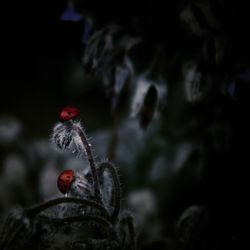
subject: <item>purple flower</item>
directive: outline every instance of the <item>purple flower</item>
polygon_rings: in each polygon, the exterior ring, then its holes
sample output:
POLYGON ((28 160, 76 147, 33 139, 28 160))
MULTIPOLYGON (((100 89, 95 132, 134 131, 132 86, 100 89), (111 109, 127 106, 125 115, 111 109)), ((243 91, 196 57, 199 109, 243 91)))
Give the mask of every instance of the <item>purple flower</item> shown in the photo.
POLYGON ((62 14, 60 18, 61 21, 67 21, 78 22, 82 20, 83 18, 82 14, 77 13, 74 9, 73 7, 69 6, 62 14))

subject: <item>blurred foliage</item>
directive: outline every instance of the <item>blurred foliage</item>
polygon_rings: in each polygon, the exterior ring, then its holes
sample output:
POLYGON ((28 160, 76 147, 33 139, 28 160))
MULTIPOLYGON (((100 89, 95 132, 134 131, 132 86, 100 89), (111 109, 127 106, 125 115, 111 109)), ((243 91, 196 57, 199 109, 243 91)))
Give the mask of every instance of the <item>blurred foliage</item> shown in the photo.
POLYGON ((52 126, 61 107, 70 104, 77 106, 81 111, 83 124, 87 127, 97 154, 110 158, 119 166, 123 185, 124 204, 134 213, 137 226, 138 243, 141 249, 219 249, 223 247, 230 249, 240 249, 247 239, 244 228, 247 216, 246 205, 248 194, 247 180, 249 124, 247 117, 249 104, 250 58, 248 27, 249 20, 248 9, 243 2, 195 0, 183 0, 160 3, 149 1, 137 5, 132 1, 118 2, 109 7, 110 2, 72 0, 66 1, 39 1, 30 6, 31 11, 22 12, 16 7, 9 25, 10 35, 5 34, 7 47, 2 77, 0 131, 0 159, 1 197, 0 208, 1 220, 12 207, 27 206, 59 195, 55 181, 59 172, 69 166, 80 169, 83 163, 67 155, 62 155, 50 148, 49 138, 52 126), (65 18, 64 14, 70 7, 70 15, 65 18))

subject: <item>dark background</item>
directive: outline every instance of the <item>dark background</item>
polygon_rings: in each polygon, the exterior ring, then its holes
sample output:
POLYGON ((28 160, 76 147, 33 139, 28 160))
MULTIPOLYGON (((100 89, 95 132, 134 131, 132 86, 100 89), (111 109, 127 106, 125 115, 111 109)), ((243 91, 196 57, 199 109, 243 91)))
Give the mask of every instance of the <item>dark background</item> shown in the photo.
MULTIPOLYGON (((90 14, 95 22, 95 30, 99 29, 110 23, 120 24, 129 35, 143 37, 144 45, 142 51, 133 56, 139 68, 146 59, 150 62, 153 49, 156 45, 161 44, 165 58, 163 65, 164 76, 168 86, 168 92, 165 105, 161 112, 161 120, 157 120, 161 128, 147 138, 148 147, 137 153, 132 172, 127 171, 125 166, 120 166, 123 177, 125 196, 134 190, 149 188, 153 191, 158 203, 157 216, 163 229, 160 236, 165 237, 173 234, 173 226, 182 212, 191 205, 202 205, 210 212, 205 232, 200 238, 203 243, 197 243, 197 249, 219 249, 223 247, 230 249, 240 249, 247 240, 246 230, 248 213, 246 204, 249 197, 248 185, 249 149, 249 65, 249 7, 240 1, 210 1, 218 21, 214 29, 208 28, 209 35, 202 37, 195 35, 180 22, 179 14, 184 7, 198 1, 170 1, 159 3, 151 1, 136 4, 132 1, 111 2, 83 1, 78 7, 90 14), (205 78, 212 79, 211 91, 204 100, 189 104, 179 92, 182 85, 181 66, 187 58, 200 58, 202 44, 210 38, 220 36, 226 37, 228 49, 221 64, 215 66, 208 64, 209 59, 205 58, 205 78), (178 155, 178 148, 183 142, 202 146, 202 154, 194 152, 183 165, 180 171, 156 182, 147 179, 147 174, 159 150, 171 160, 165 162, 167 172, 168 164, 173 165, 178 155), (236 88, 233 95, 226 94, 220 89, 229 88, 231 81, 236 81, 236 88), (154 145, 154 138, 159 138, 168 146, 161 148, 154 145), (197 163, 202 161, 202 176, 196 179, 197 163), (248 70, 248 76, 243 79, 238 76, 248 70), (133 20, 137 22, 137 26, 133 24, 133 20)), ((87 131, 91 134, 104 130, 112 131, 114 121, 110 109, 111 97, 106 95, 105 89, 100 80, 84 75, 84 68, 81 64, 85 46, 80 41, 84 28, 81 22, 61 22, 60 17, 67 5, 66 1, 52 0, 29 3, 19 2, 18 4, 11 2, 2 6, 1 25, 1 81, 0 113, 2 117, 11 116, 21 121, 23 128, 23 137, 28 141, 44 138, 49 138, 53 125, 56 121, 58 112, 63 106, 70 104, 79 107, 87 131), (76 71, 81 76, 74 78, 76 71)), ((122 135, 123 122, 130 118, 122 108, 118 120, 118 129, 122 135)), ((1 161, 3 161, 16 146, 1 145, 1 161)), ((34 196, 29 202, 22 201, 20 205, 29 205, 43 198, 34 196)), ((114 161, 123 162, 119 157, 114 157, 114 161)), ((206 20, 200 19, 206 30, 206 20)), ((111 141, 108 136, 105 151, 111 141)), ((36 185, 36 180, 31 180, 32 185, 36 185)), ((214 54, 213 47, 208 54, 214 54)), ((124 103, 129 100, 125 94, 124 103)), ((155 125, 153 120, 149 127, 155 125)), ((127 158, 125 150, 123 157, 127 158)))

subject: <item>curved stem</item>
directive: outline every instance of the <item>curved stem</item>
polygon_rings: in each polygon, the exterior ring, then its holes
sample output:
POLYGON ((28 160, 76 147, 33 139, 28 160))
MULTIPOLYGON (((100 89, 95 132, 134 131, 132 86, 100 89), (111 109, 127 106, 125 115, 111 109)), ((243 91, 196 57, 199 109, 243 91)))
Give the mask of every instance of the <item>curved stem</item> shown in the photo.
POLYGON ((111 174, 114 185, 115 199, 115 204, 113 212, 111 216, 112 221, 115 222, 119 214, 121 203, 121 194, 120 183, 117 171, 115 167, 112 163, 108 161, 109 162, 104 162, 100 164, 99 169, 102 173, 106 170, 109 170, 110 174, 111 174))
POLYGON ((132 216, 129 216, 127 222, 128 228, 130 235, 131 243, 133 247, 133 249, 136 249, 136 244, 135 235, 135 231, 134 227, 133 218, 132 216))
POLYGON ((131 214, 127 213, 126 212, 123 216, 122 221, 127 224, 128 231, 130 236, 130 242, 133 250, 136 249, 136 237, 133 220, 133 216, 131 214))
POLYGON ((87 137, 83 130, 81 129, 77 126, 73 125, 72 127, 77 133, 80 137, 86 152, 87 159, 89 162, 92 175, 93 181, 94 186, 95 196, 98 202, 103 203, 101 202, 100 193, 100 186, 99 182, 96 168, 94 159, 91 148, 88 142, 87 137))
POLYGON ((99 216, 95 215, 82 215, 80 216, 73 216, 65 218, 57 219, 59 218, 54 218, 46 216, 43 217, 43 219, 50 223, 54 223, 60 226, 60 225, 65 224, 70 224, 76 222, 86 222, 93 221, 103 226, 108 228, 110 232, 113 232, 112 224, 110 222, 103 218, 99 216))
POLYGON ((1 247, 2 250, 7 249, 11 249, 11 244, 12 246, 14 242, 15 244, 15 240, 17 237, 19 241, 20 239, 20 232, 23 232, 25 229, 25 225, 21 224, 23 225, 17 225, 16 228, 15 227, 11 233, 10 231, 10 234, 5 242, 3 242, 3 245, 1 247))
POLYGON ((83 199, 75 198, 69 198, 63 197, 65 198, 59 198, 51 200, 35 206, 34 207, 26 208, 25 211, 29 216, 34 217, 39 213, 51 207, 55 206, 59 204, 66 203, 76 203, 81 204, 85 206, 90 206, 102 211, 107 216, 108 213, 107 212, 105 208, 101 205, 93 201, 83 199))

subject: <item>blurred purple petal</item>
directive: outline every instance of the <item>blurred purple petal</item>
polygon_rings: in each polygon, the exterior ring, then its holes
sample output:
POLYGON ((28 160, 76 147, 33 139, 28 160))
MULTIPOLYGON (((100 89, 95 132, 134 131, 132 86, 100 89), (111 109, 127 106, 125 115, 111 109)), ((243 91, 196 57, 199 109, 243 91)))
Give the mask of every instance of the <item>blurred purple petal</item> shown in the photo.
POLYGON ((74 8, 70 7, 68 7, 62 14, 60 20, 63 21, 69 21, 78 22, 82 20, 83 16, 75 11, 74 8))
POLYGON ((85 24, 83 36, 82 35, 81 42, 85 45, 86 45, 88 41, 90 36, 91 36, 92 28, 93 30, 92 22, 86 18, 85 20, 85 24))

